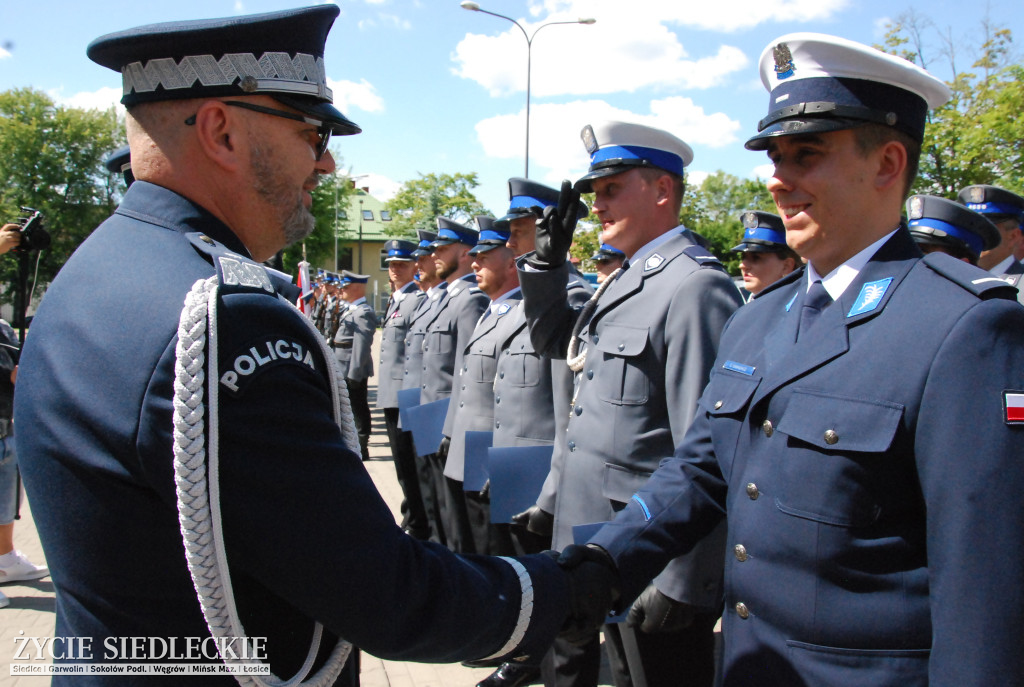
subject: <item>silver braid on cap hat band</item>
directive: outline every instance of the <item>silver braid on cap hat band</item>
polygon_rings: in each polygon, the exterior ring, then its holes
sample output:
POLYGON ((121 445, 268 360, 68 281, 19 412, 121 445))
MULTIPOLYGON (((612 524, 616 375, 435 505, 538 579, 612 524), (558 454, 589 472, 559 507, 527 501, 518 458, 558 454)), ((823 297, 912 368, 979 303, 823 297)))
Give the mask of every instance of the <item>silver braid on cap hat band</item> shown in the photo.
POLYGON ((584 304, 573 328, 567 352, 567 365, 574 372, 579 372, 583 369, 586 358, 586 350, 577 355, 579 344, 579 335, 585 325, 590 321, 599 299, 604 292, 623 270, 621 266, 607 276, 590 299, 584 304))
POLYGON ((293 57, 283 52, 267 52, 258 57, 252 53, 229 53, 218 59, 211 55, 184 56, 178 63, 172 58, 159 58, 146 61, 129 63, 122 68, 123 95, 155 92, 158 87, 171 91, 193 88, 197 81, 206 87, 238 85, 243 92, 254 94, 272 92, 314 96, 329 102, 333 102, 333 94, 327 83, 323 58, 299 52, 293 57))
MULTIPOLYGON (((245 646, 240 659, 231 645, 216 644, 223 660, 227 665, 253 663, 257 654, 246 635, 239 619, 232 589, 222 530, 219 482, 219 433, 217 315, 217 276, 196 281, 186 298, 179 322, 174 385, 173 452, 179 523, 186 552, 186 560, 207 625, 214 639, 231 638, 245 646), (206 423, 203 417, 209 408, 209 453, 206 448, 206 423), (206 380, 210 380, 210 401, 207 407, 204 402, 206 380), (211 353, 207 362, 207 339, 211 353)), ((295 676, 285 682, 276 676, 234 675, 242 687, 284 687, 301 684, 307 687, 327 687, 337 679, 351 651, 351 644, 339 639, 323 667, 307 682, 303 682, 310 671, 319 651, 323 627, 316 622, 310 649, 303 666, 295 676)), ((358 447, 347 395, 334 394, 334 418, 341 425, 346 446, 355 453, 358 447)), ((338 388, 333 356, 324 351, 333 388, 338 388)))

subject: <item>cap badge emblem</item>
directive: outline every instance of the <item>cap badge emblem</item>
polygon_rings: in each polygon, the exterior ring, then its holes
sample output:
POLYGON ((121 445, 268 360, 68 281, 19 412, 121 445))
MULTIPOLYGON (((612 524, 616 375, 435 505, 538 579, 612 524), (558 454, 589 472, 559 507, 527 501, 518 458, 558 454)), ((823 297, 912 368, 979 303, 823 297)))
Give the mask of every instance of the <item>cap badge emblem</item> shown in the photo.
POLYGON ((985 188, 978 186, 976 186, 969 189, 969 202, 976 203, 980 204, 985 202, 985 188))
POLYGON ((592 156, 599 148, 592 126, 588 124, 581 130, 581 138, 588 153, 592 156))
POLYGON ((909 207, 909 219, 920 219, 923 215, 923 199, 919 196, 914 196, 910 198, 909 207))
POLYGON ((791 51, 786 43, 781 43, 773 47, 773 54, 775 62, 775 71, 779 80, 783 80, 792 76, 795 70, 792 57, 791 51))

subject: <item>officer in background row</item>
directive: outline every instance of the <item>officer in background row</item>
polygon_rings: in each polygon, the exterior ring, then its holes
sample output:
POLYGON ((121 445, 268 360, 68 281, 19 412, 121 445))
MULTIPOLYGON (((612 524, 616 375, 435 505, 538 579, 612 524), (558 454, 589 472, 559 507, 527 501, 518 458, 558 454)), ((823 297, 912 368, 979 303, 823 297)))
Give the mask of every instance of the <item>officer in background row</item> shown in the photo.
MULTIPOLYGON (((413 254, 417 261, 417 272, 420 288, 424 290, 425 297, 413 312, 405 342, 405 364, 403 370, 402 389, 418 389, 422 402, 423 346, 427 326, 433 319, 447 296, 448 283, 439 277, 433 255, 433 243, 437 238, 437 233, 426 230, 418 230, 419 246, 413 254)), ((446 545, 443 509, 443 493, 437 491, 432 462, 429 458, 431 446, 422 450, 414 449, 418 482, 428 521, 430 541, 446 545)))
POLYGON ((403 529, 418 539, 429 539, 429 525, 423 503, 416 472, 415 455, 411 434, 400 429, 398 392, 402 387, 406 354, 405 343, 413 315, 421 301, 427 297, 415 279, 417 267, 413 254, 418 245, 411 241, 395 239, 385 243, 386 256, 391 292, 382 328, 376 407, 383 410, 386 430, 399 484, 403 493, 401 508, 403 529))
POLYGON ((988 219, 958 203, 940 197, 925 195, 913 195, 905 203, 910 234, 923 253, 941 252, 973 265, 977 265, 980 254, 997 246, 1000 240, 999 230, 988 219))
POLYGON ((332 345, 339 368, 345 379, 360 445, 363 461, 369 460, 368 443, 371 430, 371 417, 368 400, 368 379, 374 375, 372 355, 372 345, 378 322, 375 312, 366 299, 366 290, 369 276, 358 274, 345 270, 343 274, 338 324, 332 345))
POLYGON ((1024 305, 1024 292, 1022 280, 1024 273, 1024 266, 1016 256, 1024 244, 1024 197, 998 187, 989 185, 976 185, 963 188, 958 195, 958 200, 969 208, 983 215, 993 223, 999 231, 1001 239, 998 245, 983 252, 979 258, 977 265, 1018 288, 1018 300, 1024 305))
POLYGON ((745 211, 740 218, 744 228, 743 241, 730 250, 741 253, 740 270, 746 291, 755 296, 771 284, 792 272, 802 264, 799 257, 786 243, 785 227, 779 215, 761 211, 745 211))
POLYGON ((446 424, 446 432, 451 439, 443 473, 450 488, 464 492, 464 510, 452 509, 451 518, 466 518, 465 524, 472 536, 473 551, 478 554, 510 555, 514 553, 507 529, 499 530, 491 524, 487 485, 483 490, 465 489, 466 432, 490 432, 493 428, 496 402, 500 405, 502 398, 495 394, 495 370, 497 363, 498 344, 510 313, 522 299, 514 255, 506 246, 508 230, 496 228, 493 218, 478 215, 476 221, 479 231, 478 242, 469 252, 477 286, 490 300, 461 352, 461 363, 456 369, 446 424))
MULTIPOLYGON (((433 256, 439 277, 448 283, 447 294, 425 327, 420 402, 424 404, 451 397, 455 370, 460 369, 464 349, 489 301, 488 297, 476 287, 476 278, 472 271, 473 258, 468 252, 478 241, 478 231, 444 217, 437 217, 438 237, 432 244, 433 256)), ((474 553, 473 540, 465 512, 465 499, 461 484, 445 477, 444 472, 451 432, 450 412, 444 423, 444 437, 436 451, 430 455, 431 475, 441 502, 443 523, 449 549, 461 553, 474 553)))
POLYGON ((1024 317, 1013 288, 981 270, 939 252, 922 256, 900 215, 916 174, 927 111, 950 99, 945 83, 906 60, 842 38, 799 32, 778 38, 760 56, 760 78, 770 92, 769 110, 746 148, 765 151, 775 167, 766 184, 785 222, 788 242, 809 264, 765 290, 730 320, 693 424, 679 447, 612 522, 572 555, 609 556, 621 580, 622 604, 641 593, 651 575, 726 518, 728 534, 722 687, 818 685, 1024 685, 1023 629, 1005 604, 1024 590, 1024 568, 1005 565, 1005 552, 1024 548, 1024 520, 1017 517, 1024 480, 1021 447, 1024 443, 1024 317))
MULTIPOLYGON (((569 605, 570 579, 548 556, 468 559, 403 534, 358 457, 354 430, 338 391, 333 355, 302 313, 278 296, 261 261, 313 231, 309 191, 335 168, 328 138, 360 131, 333 106, 323 63, 324 44, 339 7, 324 5, 253 16, 151 25, 102 37, 89 45, 90 58, 120 74, 135 181, 114 214, 86 239, 57 275, 39 308, 21 360, 15 410, 18 451, 29 499, 56 590, 56 634, 70 646, 106 647, 113 638, 158 637, 184 648, 188 639, 245 635, 261 638, 271 672, 286 680, 300 673, 325 684, 334 681, 348 650, 339 636, 379 656, 400 660, 445 662, 541 652, 561 625, 569 605), (216 495, 216 510, 201 497, 216 495)), ((234 684, 230 676, 163 677, 167 684, 234 684)), ((93 676, 93 684, 122 684, 123 677, 93 676)), ((77 676, 55 675, 54 685, 77 684, 77 676)))
POLYGON ((597 284, 601 284, 618 269, 621 268, 626 257, 624 253, 613 246, 606 243, 601 243, 598 250, 590 258, 595 264, 595 268, 597 275, 596 280, 597 284))
POLYGON ((131 169, 130 150, 129 146, 125 145, 111 152, 104 160, 104 166, 112 173, 122 175, 127 188, 130 187, 134 180, 134 176, 131 169))
MULTIPOLYGON (((535 252, 522 261, 520 276, 531 337, 537 350, 556 356, 566 355, 578 378, 566 434, 568 449, 559 482, 555 507, 554 544, 557 549, 573 543, 573 527, 612 519, 682 438, 692 420, 718 346, 721 328, 743 300, 723 267, 679 221, 684 188, 683 172, 692 159, 690 146, 668 132, 633 123, 607 122, 585 127, 582 136, 591 160, 590 170, 577 183, 575 193, 565 181, 558 206, 546 209, 537 229, 535 252), (580 313, 569 305, 565 290, 568 274, 565 257, 577 219, 578 191, 595 192, 592 210, 602 224, 602 239, 626 253, 629 267, 604 283, 580 313)), ((720 611, 724 527, 718 535, 667 567, 637 602, 627 624, 606 624, 604 632, 617 686, 645 680, 648 685, 711 685, 714 672, 714 626, 720 611)), ((597 681, 598 638, 593 634, 581 654, 562 644, 553 669, 587 674, 590 685, 597 681)))
MULTIPOLYGON (((502 448, 552 445, 551 467, 534 505, 512 517, 513 544, 519 553, 535 553, 551 548, 555 507, 560 474, 566 448, 565 432, 569 416, 567 411, 572 397, 573 374, 564 361, 536 351, 531 340, 522 299, 508 315, 499 343, 493 389, 494 397, 501 402, 494 405, 493 446, 502 448)), ((507 214, 496 221, 496 226, 508 228, 507 247, 517 258, 534 251, 537 220, 541 218, 545 207, 557 206, 559 191, 526 178, 513 177, 508 181, 509 207, 507 214)), ((533 662, 509 661, 479 683, 478 687, 516 687, 530 683, 539 676, 539 656, 533 662)), ((565 290, 570 307, 580 309, 594 292, 590 285, 579 273, 571 273, 565 290)), ((589 212, 587 206, 580 201, 577 216, 583 219, 589 212)))

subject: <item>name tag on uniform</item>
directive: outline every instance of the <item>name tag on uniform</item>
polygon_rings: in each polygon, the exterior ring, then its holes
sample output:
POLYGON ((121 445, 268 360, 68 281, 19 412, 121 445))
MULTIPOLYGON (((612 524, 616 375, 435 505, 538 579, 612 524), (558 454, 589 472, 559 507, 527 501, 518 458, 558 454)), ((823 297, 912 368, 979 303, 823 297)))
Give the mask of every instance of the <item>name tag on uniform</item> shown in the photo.
POLYGON ((752 376, 756 368, 748 365, 729 360, 723 364, 723 368, 749 376, 752 376))

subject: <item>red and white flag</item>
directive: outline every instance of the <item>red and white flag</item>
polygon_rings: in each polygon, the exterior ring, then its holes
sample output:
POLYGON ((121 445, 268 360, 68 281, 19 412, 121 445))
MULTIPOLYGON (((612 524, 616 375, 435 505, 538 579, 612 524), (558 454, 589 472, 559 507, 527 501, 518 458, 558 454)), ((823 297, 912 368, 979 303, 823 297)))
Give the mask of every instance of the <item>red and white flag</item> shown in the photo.
POLYGON ((1008 390, 1003 392, 1004 397, 1005 423, 1020 423, 1024 424, 1024 391, 1010 391, 1008 390))
POLYGON ((296 305, 304 314, 309 315, 308 297, 312 290, 310 280, 309 270, 310 264, 304 260, 298 263, 297 286, 301 289, 301 294, 296 305))

